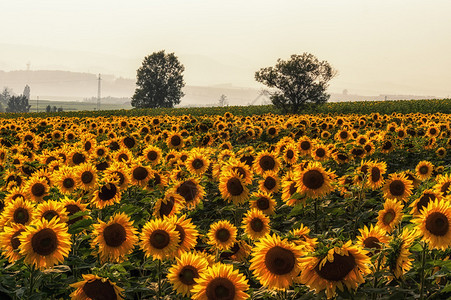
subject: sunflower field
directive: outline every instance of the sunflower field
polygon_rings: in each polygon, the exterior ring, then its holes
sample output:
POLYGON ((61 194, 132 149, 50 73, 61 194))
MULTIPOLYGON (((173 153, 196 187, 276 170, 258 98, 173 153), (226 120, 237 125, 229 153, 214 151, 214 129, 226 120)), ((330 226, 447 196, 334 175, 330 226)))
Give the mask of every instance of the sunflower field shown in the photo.
POLYGON ((85 113, 49 116, 17 115, 0 120, 0 299, 307 299, 446 299, 451 297, 451 155, 451 115, 444 113, 372 113, 280 115, 265 112, 239 115, 227 110, 209 114, 191 114, 188 108, 183 114, 173 115, 107 115, 100 112, 90 116, 85 113))

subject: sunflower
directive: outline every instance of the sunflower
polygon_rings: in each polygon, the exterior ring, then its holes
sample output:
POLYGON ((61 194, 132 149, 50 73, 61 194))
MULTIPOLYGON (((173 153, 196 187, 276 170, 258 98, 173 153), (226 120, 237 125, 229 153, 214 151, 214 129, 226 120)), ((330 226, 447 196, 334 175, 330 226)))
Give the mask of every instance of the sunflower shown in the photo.
POLYGON ((394 199, 398 201, 402 201, 406 202, 408 198, 412 193, 413 186, 411 182, 407 179, 406 175, 397 173, 393 173, 389 175, 389 178, 384 185, 383 188, 384 197, 387 199, 394 199))
POLYGON ((53 180, 51 172, 47 169, 43 168, 35 171, 32 175, 34 177, 40 177, 45 178, 49 187, 52 187, 53 185, 53 180))
POLYGON ((144 252, 146 257, 152 256, 153 259, 157 259, 161 260, 169 257, 173 257, 176 253, 178 244, 180 240, 180 235, 176 230, 176 226, 170 219, 166 218, 167 219, 158 219, 152 220, 146 223, 142 229, 140 237, 140 247, 144 252))
POLYGON ((95 207, 99 209, 115 204, 120 202, 121 198, 121 192, 117 185, 118 180, 114 180, 111 178, 104 178, 104 183, 100 185, 98 189, 94 192, 91 200, 91 204, 95 207))
POLYGON ((257 209, 251 209, 243 216, 242 227, 249 238, 253 240, 258 240, 266 235, 270 232, 270 228, 269 224, 270 220, 268 216, 267 216, 261 211, 257 209))
POLYGON ((313 159, 317 161, 324 161, 328 159, 330 155, 330 153, 327 147, 324 146, 319 144, 316 144, 312 149, 310 154, 313 159))
POLYGON ((236 172, 241 178, 246 185, 252 184, 253 177, 253 173, 251 171, 249 166, 245 163, 235 159, 230 159, 221 170, 221 173, 227 174, 225 173, 230 172, 236 172))
POLYGON ((384 204, 384 209, 380 210, 378 214, 378 220, 376 226, 384 230, 389 233, 393 231, 394 227, 401 221, 403 215, 402 213, 403 205, 399 202, 395 200, 387 199, 384 204))
POLYGON ((205 194, 204 188, 202 186, 196 178, 191 178, 178 183, 174 187, 177 193, 182 196, 185 200, 186 206, 189 209, 194 209, 200 202, 203 198, 205 194))
POLYGON ((210 225, 210 229, 207 235, 208 239, 208 244, 212 245, 216 249, 225 251, 230 249, 236 241, 237 232, 237 228, 228 221, 226 220, 220 220, 210 225))
POLYGON ((180 257, 176 257, 176 263, 171 266, 168 271, 167 276, 169 282, 173 285, 176 292, 184 296, 191 296, 191 291, 195 283, 195 279, 202 273, 206 270, 208 266, 208 262, 205 258, 200 255, 193 253, 185 252, 180 255, 180 257))
POLYGON ((447 152, 447 150, 443 147, 439 147, 436 151, 436 155, 440 158, 444 158, 446 156, 447 152))
POLYGON ((121 300, 125 299, 122 296, 123 289, 119 287, 113 282, 112 282, 107 278, 100 277, 96 275, 90 274, 82 274, 83 280, 76 283, 69 285, 73 288, 76 288, 76 290, 70 294, 71 299, 76 300, 101 299, 110 299, 121 300))
POLYGON ((93 152, 95 158, 103 158, 108 156, 109 150, 108 148, 103 145, 97 145, 93 152))
POLYGON ((21 244, 19 238, 19 237, 25 230, 25 226, 17 223, 13 223, 9 226, 5 226, 0 234, 0 248, 2 249, 3 255, 7 258, 10 263, 14 263, 17 259, 18 260, 22 257, 19 253, 19 248, 21 244))
POLYGON ((342 129, 337 132, 334 137, 335 139, 336 140, 345 143, 351 138, 351 136, 347 130, 348 129, 342 129))
POLYGON ((178 133, 176 132, 169 134, 166 140, 166 143, 169 148, 174 149, 181 149, 184 145, 183 137, 178 133))
POLYGON ((313 147, 313 145, 309 138, 306 136, 302 136, 304 137, 299 138, 298 143, 298 149, 300 154, 305 156, 310 154, 310 152, 313 147))
POLYGON ((400 278, 405 273, 411 269, 413 259, 409 257, 411 253, 409 249, 412 245, 417 235, 416 231, 412 231, 405 227, 402 232, 399 236, 392 238, 388 246, 386 258, 386 265, 391 273, 396 277, 394 278, 400 278))
POLYGON ((94 229, 92 234, 94 237, 91 244, 93 248, 98 245, 98 252, 102 261, 118 262, 122 262, 126 256, 132 252, 136 243, 138 242, 137 231, 134 227, 128 215, 124 213, 119 213, 111 216, 107 223, 98 220, 99 224, 94 224, 94 229))
POLYGON ((436 185, 434 185, 433 189, 440 193, 443 197, 447 196, 447 195, 451 194, 451 174, 443 174, 445 175, 441 175, 437 176, 436 181, 437 182, 436 185))
POLYGON ((132 162, 133 156, 132 152, 128 149, 126 148, 122 148, 112 154, 114 155, 114 161, 121 162, 128 164, 132 162))
POLYGON ((72 215, 81 211, 86 211, 87 204, 82 204, 81 199, 77 201, 64 197, 61 201, 66 211, 67 215, 69 219, 67 222, 68 225, 71 225, 82 219, 86 218, 88 216, 81 216, 73 218, 71 218, 72 215))
POLYGON ((46 219, 38 220, 31 225, 26 227, 19 237, 20 243, 20 253, 24 258, 24 263, 35 265, 38 269, 43 269, 52 267, 56 264, 63 262, 64 260, 69 254, 71 247, 71 236, 67 231, 67 227, 65 223, 58 223, 57 218, 54 218, 48 222, 46 219))
POLYGON ((318 198, 328 194, 333 190, 331 183, 335 178, 335 174, 329 171, 324 170, 320 162, 313 162, 308 164, 308 166, 302 170, 299 170, 295 179, 298 185, 298 190, 300 193, 304 193, 309 197, 314 198, 318 198))
POLYGON ((273 193, 277 193, 280 188, 280 179, 276 172, 272 171, 267 171, 261 176, 263 177, 259 182, 259 189, 264 192, 272 194, 273 193))
POLYGON ((27 195, 23 188, 18 187, 14 187, 10 189, 8 193, 4 199, 4 204, 6 205, 10 203, 20 197, 24 199, 27 198, 27 195))
POLYGON ((195 225, 193 224, 191 219, 185 217, 187 216, 185 215, 178 216, 180 217, 174 216, 170 217, 170 221, 176 226, 175 230, 179 233, 179 237, 180 239, 178 243, 177 248, 176 256, 179 256, 182 252, 187 252, 195 248, 197 244, 197 238, 199 234, 197 229, 195 225))
POLYGON ((308 252, 312 252, 315 250, 317 243, 317 238, 310 238, 309 234, 311 229, 307 227, 300 223, 300 227, 293 230, 289 232, 292 237, 292 242, 299 246, 302 246, 304 251, 308 252))
POLYGON ((65 166, 63 166, 55 173, 54 174, 54 179, 55 184, 59 189, 61 193, 66 194, 71 194, 77 187, 77 182, 74 170, 74 168, 65 166))
POLYGON ((295 143, 291 142, 285 146, 282 152, 282 158, 287 164, 291 165, 295 164, 298 160, 299 156, 297 147, 296 147, 295 143))
POLYGON ((297 184, 295 180, 294 179, 294 173, 290 172, 288 172, 284 177, 282 180, 282 185, 281 183, 282 190, 282 194, 281 199, 289 206, 294 206, 300 204, 305 204, 306 200, 305 195, 300 194, 299 193, 300 197, 293 197, 294 194, 297 193, 297 184))
POLYGON ((422 239, 429 245, 429 249, 440 249, 444 251, 451 246, 451 205, 449 201, 445 200, 440 201, 436 200, 434 201, 430 201, 426 208, 420 212, 420 215, 415 219, 411 221, 417 224, 419 230, 422 235, 422 239))
POLYGON ((418 163, 415 169, 416 174, 417 178, 418 178, 423 181, 431 177, 434 167, 434 166, 431 162, 427 161, 422 161, 418 163))
POLYGON ((152 214, 158 218, 162 218, 172 216, 177 214, 184 206, 184 198, 180 195, 176 193, 173 189, 166 191, 164 198, 157 200, 153 209, 154 213, 152 214))
POLYGON ((162 156, 162 150, 156 146, 150 145, 143 150, 143 155, 147 160, 150 164, 154 166, 159 164, 160 161, 162 156))
POLYGON ((19 197, 7 204, 2 213, 2 217, 5 220, 6 224, 11 223, 26 225, 30 224, 33 219, 34 205, 30 202, 21 197, 19 197))
MULTIPOLYGON (((389 242, 389 238, 386 234, 386 231, 378 227, 371 224, 370 229, 365 225, 363 229, 359 229, 360 234, 361 235, 357 236, 358 243, 361 247, 366 249, 375 253, 379 252, 381 248, 389 242)), ((371 253, 370 251, 369 257, 371 253)))
POLYGON ((226 172, 222 174, 220 178, 219 189, 224 200, 229 201, 227 202, 232 202, 236 205, 243 204, 247 200, 249 195, 249 191, 244 181, 241 176, 236 172, 232 171, 230 172, 226 172))
POLYGON ((122 162, 114 162, 105 170, 104 175, 106 177, 117 177, 118 181, 117 186, 121 191, 126 190, 130 182, 130 174, 131 172, 126 164, 122 162))
POLYGON ((150 178, 151 178, 152 170, 138 162, 134 162, 130 169, 131 177, 130 175, 131 181, 131 183, 137 186, 145 186, 150 178))
POLYGON ((192 299, 197 300, 220 299, 226 299, 241 300, 248 299, 249 295, 244 292, 249 289, 248 281, 244 275, 238 272, 240 270, 234 270, 233 266, 219 263, 213 266, 208 268, 200 274, 200 277, 195 279, 196 283, 191 291, 192 295, 192 299))
POLYGON ((67 157, 67 160, 70 166, 76 166, 86 162, 88 159, 88 154, 84 151, 75 149, 75 150, 70 151, 67 157))
POLYGON ((368 164, 366 182, 369 187, 373 190, 377 190, 378 189, 383 185, 384 181, 383 175, 384 175, 387 169, 387 166, 385 162, 379 162, 375 161, 377 162, 371 162, 368 164))
POLYGON ((191 151, 191 152, 186 160, 185 165, 188 171, 195 175, 200 176, 206 172, 210 164, 210 161, 207 156, 203 153, 199 151, 191 151))
POLYGON ((44 197, 48 194, 49 190, 49 186, 46 179, 41 177, 37 177, 33 176, 26 183, 24 189, 30 199, 36 202, 38 202, 42 201, 44 197))
POLYGON ((250 209, 255 208, 261 211, 267 215, 271 215, 274 214, 276 203, 276 201, 272 198, 271 194, 264 192, 257 192, 252 194, 250 202, 250 209))
POLYGON ((96 187, 97 183, 97 172, 95 168, 89 163, 83 163, 85 164, 80 164, 76 169, 74 176, 76 180, 76 185, 84 190, 88 191, 93 189, 96 187))
POLYGON ((332 154, 333 159, 339 164, 341 164, 348 163, 351 159, 351 158, 346 152, 338 150, 339 151, 337 151, 333 153, 332 154))
POLYGON ((280 165, 280 163, 278 159, 272 152, 266 151, 262 151, 257 154, 257 155, 254 162, 253 163, 253 168, 256 174, 262 175, 264 173, 268 171, 273 171, 276 173, 278 172, 280 165))
POLYGON ((252 251, 253 258, 250 260, 251 264, 249 269, 253 271, 253 275, 258 279, 261 284, 265 287, 273 289, 288 289, 301 270, 300 263, 300 257, 304 254, 301 247, 287 241, 274 234, 275 235, 268 235, 258 241, 252 251))
POLYGON ((35 210, 34 213, 34 219, 41 219, 39 220, 45 219, 49 221, 53 219, 54 218, 56 218, 58 223, 67 222, 68 218, 67 213, 62 202, 60 202, 53 200, 48 200, 37 205, 35 210))
POLYGON ((426 208, 431 201, 433 202, 437 199, 438 200, 442 200, 442 198, 441 194, 436 191, 431 189, 428 189, 423 191, 420 197, 411 203, 409 207, 413 207, 410 213, 414 216, 416 216, 420 215, 422 210, 426 208))
POLYGON ((370 273, 369 265, 371 261, 364 250, 360 250, 357 246, 353 246, 351 240, 340 247, 336 246, 328 250, 327 254, 320 256, 308 256, 301 259, 301 264, 302 272, 300 276, 300 282, 319 293, 320 291, 325 290, 327 298, 332 298, 335 294, 337 286, 342 291, 345 285, 349 289, 357 289, 358 285, 364 282, 364 276, 370 273))

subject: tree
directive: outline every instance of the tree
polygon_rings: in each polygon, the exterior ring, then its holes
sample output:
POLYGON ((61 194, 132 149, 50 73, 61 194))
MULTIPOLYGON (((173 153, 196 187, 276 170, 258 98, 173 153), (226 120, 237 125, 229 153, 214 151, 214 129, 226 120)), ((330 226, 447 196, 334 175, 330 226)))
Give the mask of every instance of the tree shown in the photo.
POLYGON ((9 98, 7 105, 6 112, 10 112, 21 113, 28 112, 31 106, 26 96, 22 95, 18 96, 13 96, 9 98))
POLYGON ((255 79, 271 88, 275 88, 274 91, 269 92, 271 101, 276 107, 281 109, 285 112, 298 113, 304 109, 308 103, 320 104, 325 103, 329 99, 330 95, 324 92, 328 86, 328 81, 334 77, 337 73, 327 61, 320 61, 313 55, 306 52, 301 55, 292 55, 290 60, 284 61, 279 58, 275 67, 262 68, 255 73, 255 79))
POLYGON ((4 88, 0 95, 0 103, 2 106, 2 110, 3 112, 3 107, 6 107, 9 99, 11 97, 11 93, 12 93, 10 89, 6 87, 4 87, 4 88))
POLYGON ((183 78, 184 67, 173 53, 167 54, 162 50, 145 57, 141 66, 137 71, 137 87, 131 101, 131 106, 138 108, 153 108, 164 107, 171 108, 180 103, 180 99, 184 96, 182 89, 185 85, 183 78))
POLYGON ((223 94, 222 94, 219 99, 218 101, 218 105, 221 107, 228 105, 228 103, 227 96, 223 94))
POLYGON ((27 97, 28 100, 30 100, 30 88, 27 84, 24 89, 23 94, 26 98, 27 97))
POLYGON ((48 105, 46 107, 46 113, 50 113, 51 111, 51 107, 52 106, 48 105))

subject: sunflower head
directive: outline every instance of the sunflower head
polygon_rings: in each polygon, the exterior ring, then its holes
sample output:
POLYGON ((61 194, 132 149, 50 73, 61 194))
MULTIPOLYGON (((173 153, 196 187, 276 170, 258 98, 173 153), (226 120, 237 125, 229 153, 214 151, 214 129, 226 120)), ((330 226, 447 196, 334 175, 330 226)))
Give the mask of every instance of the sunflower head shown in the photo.
POLYGON ((122 295, 123 289, 119 287, 113 282, 112 282, 107 278, 100 277, 96 275, 90 274, 83 274, 83 280, 76 283, 69 285, 76 290, 70 294, 71 299, 77 300, 92 299, 112 299, 121 300, 123 299, 122 295))
POLYGON ((233 245, 236 241, 237 232, 237 228, 228 221, 226 220, 221 220, 211 224, 210 229, 207 235, 209 240, 208 243, 214 247, 219 250, 229 250, 233 245))

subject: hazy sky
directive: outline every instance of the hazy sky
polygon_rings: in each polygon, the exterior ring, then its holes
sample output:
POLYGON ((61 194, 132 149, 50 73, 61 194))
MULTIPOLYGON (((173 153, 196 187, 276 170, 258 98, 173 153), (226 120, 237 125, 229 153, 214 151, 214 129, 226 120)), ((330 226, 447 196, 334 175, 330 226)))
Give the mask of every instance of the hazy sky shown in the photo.
POLYGON ((291 54, 309 52, 331 63, 340 73, 331 83, 331 91, 340 92, 346 88, 351 93, 374 95, 382 93, 404 93, 443 96, 451 95, 451 1, 397 0, 384 1, 350 0, 272 1, 260 0, 256 1, 140 0, 117 1, 111 0, 47 0, 2 0, 0 4, 1 18, 0 69, 6 70, 25 69, 29 60, 32 69, 53 68, 96 73, 103 72, 133 78, 144 56, 162 49, 175 53, 186 67, 185 80, 188 85, 231 83, 235 85, 259 87, 253 77, 258 68, 275 65, 277 58, 288 59, 291 54))

